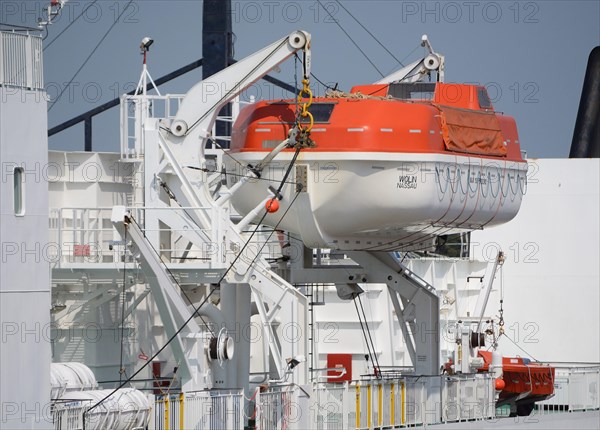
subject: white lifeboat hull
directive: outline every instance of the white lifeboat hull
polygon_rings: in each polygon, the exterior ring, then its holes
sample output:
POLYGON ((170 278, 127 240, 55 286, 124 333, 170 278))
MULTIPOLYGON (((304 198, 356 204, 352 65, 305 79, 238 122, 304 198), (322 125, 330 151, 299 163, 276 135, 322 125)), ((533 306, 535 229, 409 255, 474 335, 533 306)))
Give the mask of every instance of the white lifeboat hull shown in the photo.
MULTIPOLYGON (((437 236, 466 232, 504 223, 514 218, 518 211, 527 185, 527 163, 499 159, 447 154, 340 152, 307 152, 300 154, 282 191, 279 211, 265 216, 264 224, 299 235, 307 247, 349 250, 432 250, 437 236)), ((268 186, 278 188, 292 157, 292 152, 283 152, 264 171, 260 180, 252 180, 242 186, 232 199, 234 209, 244 216, 269 196, 268 186)), ((225 156, 227 172, 238 172, 228 176, 228 186, 234 185, 245 172, 240 171, 240 165, 254 165, 266 156, 266 152, 242 152, 233 154, 239 163, 225 156)))

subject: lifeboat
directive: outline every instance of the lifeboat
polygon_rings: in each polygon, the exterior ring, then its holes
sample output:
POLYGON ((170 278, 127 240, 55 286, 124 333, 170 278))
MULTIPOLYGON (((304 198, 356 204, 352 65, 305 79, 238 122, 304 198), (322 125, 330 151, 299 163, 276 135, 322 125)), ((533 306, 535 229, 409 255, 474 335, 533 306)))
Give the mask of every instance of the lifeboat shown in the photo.
MULTIPOLYGON (((534 403, 552 397, 554 392, 555 369, 548 365, 537 363, 532 363, 527 359, 519 357, 502 357, 504 387, 500 392, 497 404, 498 407, 508 404, 515 406, 516 414, 521 416, 530 414, 534 407, 534 403)), ((484 359, 484 366, 478 371, 488 371, 490 365, 492 361, 492 353, 487 351, 479 351, 478 355, 484 359)))
MULTIPOLYGON (((282 192, 279 211, 266 215, 265 224, 297 234, 307 246, 345 250, 391 251, 396 250, 432 250, 439 236, 465 232, 505 223, 517 215, 526 187, 527 163, 522 155, 515 120, 494 110, 485 87, 465 84, 407 82, 392 82, 354 87, 349 93, 333 92, 324 97, 315 98, 309 108, 314 120, 310 136, 315 145, 299 152, 282 192)), ((262 101, 244 107, 233 127, 230 157, 224 157, 227 170, 240 173, 228 176, 228 186, 234 186, 242 175, 241 166, 255 166, 276 146, 285 139, 298 118, 298 104, 295 99, 262 101)), ((233 206, 241 214, 247 214, 268 196, 268 186, 277 188, 292 160, 295 149, 287 149, 279 153, 258 179, 247 182, 232 199, 233 206)))

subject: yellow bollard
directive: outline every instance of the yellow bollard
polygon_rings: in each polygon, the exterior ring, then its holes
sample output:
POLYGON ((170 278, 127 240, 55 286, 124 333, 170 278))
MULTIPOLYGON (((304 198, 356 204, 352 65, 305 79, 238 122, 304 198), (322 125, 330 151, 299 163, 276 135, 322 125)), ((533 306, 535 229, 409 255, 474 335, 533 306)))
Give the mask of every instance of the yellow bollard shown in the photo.
POLYGON ((378 426, 382 428, 383 422, 383 385, 379 383, 378 390, 378 426))
POLYGON ((184 429, 184 395, 182 391, 179 396, 180 407, 179 414, 179 427, 180 429, 184 429))
POLYGON ((371 429, 372 419, 372 387, 370 383, 367 387, 367 427, 371 429))
POLYGON ((394 426, 395 424, 395 384, 393 383, 391 384, 390 399, 390 411, 391 425, 394 426))
POLYGON ((169 398, 167 394, 165 397, 165 412, 164 416, 165 420, 165 430, 169 430, 169 398))
POLYGON ((355 426, 358 430, 360 427, 361 422, 360 417, 360 386, 358 383, 356 386, 356 426, 355 426))
POLYGON ((404 425, 406 420, 405 417, 405 403, 406 399, 405 392, 405 386, 404 382, 401 382, 401 391, 402 395, 401 402, 401 424, 404 425))

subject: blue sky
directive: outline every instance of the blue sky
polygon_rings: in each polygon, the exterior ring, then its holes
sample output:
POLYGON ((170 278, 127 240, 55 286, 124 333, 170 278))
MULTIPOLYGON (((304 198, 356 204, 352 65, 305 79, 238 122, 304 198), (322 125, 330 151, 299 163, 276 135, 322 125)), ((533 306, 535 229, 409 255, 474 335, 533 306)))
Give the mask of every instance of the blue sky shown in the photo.
MULTIPOLYGON (((364 1, 342 1, 342 4, 399 59, 414 60, 422 51, 418 46, 422 34, 427 33, 436 51, 446 55, 446 82, 475 82, 487 85, 496 109, 516 118, 522 144, 531 157, 564 157, 568 156, 588 55, 593 47, 600 44, 600 1, 364 1)), ((91 59, 49 113, 49 125, 53 126, 129 90, 139 77, 141 62, 138 44, 143 36, 154 37, 149 66, 153 77, 158 77, 202 57, 202 1, 161 1, 133 1, 91 59)), ((240 59, 296 29, 308 30, 313 36, 313 73, 326 83, 338 82, 341 89, 378 80, 380 76, 315 0, 301 1, 233 1, 233 29, 236 36, 235 57, 240 59)), ((125 7, 127 1, 100 0, 45 50, 45 77, 49 96, 56 97, 125 7)), ((400 67, 397 61, 383 49, 334 1, 320 0, 385 75, 400 67)), ((34 26, 45 2, 3 0, 0 7, 0 22, 34 26)), ((114 109, 94 119, 94 150, 118 151, 118 110, 114 109)), ((50 149, 83 150, 83 125, 54 136, 50 141, 50 149)), ((46 43, 51 42, 91 1, 72 1, 67 4, 60 19, 50 27, 46 43)), ((164 92, 184 93, 201 78, 201 71, 197 70, 160 89, 164 92)), ((281 91, 260 83, 252 92, 268 98, 285 96, 281 91)), ((293 83, 293 60, 275 77, 293 83)))

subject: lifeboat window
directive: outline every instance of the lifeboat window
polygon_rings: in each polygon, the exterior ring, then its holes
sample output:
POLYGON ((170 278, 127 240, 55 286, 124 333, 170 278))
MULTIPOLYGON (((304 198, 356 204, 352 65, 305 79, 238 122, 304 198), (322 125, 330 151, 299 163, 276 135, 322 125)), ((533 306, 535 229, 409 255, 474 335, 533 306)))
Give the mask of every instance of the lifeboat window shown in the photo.
MULTIPOLYGON (((320 103, 316 102, 311 105, 308 109, 312 115, 315 123, 328 123, 332 114, 334 107, 337 103, 320 103)), ((286 106, 294 112, 297 105, 286 102, 285 103, 279 102, 275 102, 270 105, 281 105, 286 106)), ((257 123, 262 125, 269 124, 281 124, 282 122, 278 121, 277 122, 269 121, 261 121, 257 123)), ((301 120, 303 122, 306 120, 302 117, 301 120)), ((288 124, 294 124, 289 122, 283 122, 288 124)), ((299 110, 301 105, 298 105, 299 110)))
POLYGON ((329 122, 335 103, 314 103, 307 109, 313 116, 315 123, 325 123, 329 122))
POLYGON ((480 108, 485 109, 492 109, 492 106, 491 101, 488 95, 487 90, 485 87, 478 87, 477 89, 477 93, 478 101, 480 108))
POLYGON ((389 85, 388 95, 394 98, 404 100, 433 100, 436 83, 393 83, 389 85))

